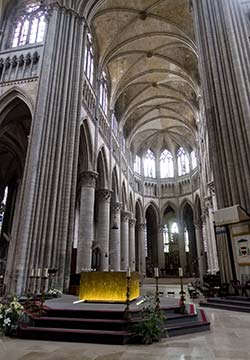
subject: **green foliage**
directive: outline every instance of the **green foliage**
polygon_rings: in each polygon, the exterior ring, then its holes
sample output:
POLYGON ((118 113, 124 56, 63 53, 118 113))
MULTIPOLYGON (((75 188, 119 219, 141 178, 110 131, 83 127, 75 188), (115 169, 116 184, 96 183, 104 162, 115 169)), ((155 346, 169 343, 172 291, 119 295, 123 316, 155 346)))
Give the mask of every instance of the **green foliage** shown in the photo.
POLYGON ((137 339, 144 344, 151 344, 154 342, 158 342, 165 334, 166 336, 166 331, 164 328, 164 323, 167 317, 163 315, 161 311, 156 311, 150 307, 147 308, 142 311, 142 320, 140 320, 137 324, 133 326, 132 330, 135 338, 137 339))

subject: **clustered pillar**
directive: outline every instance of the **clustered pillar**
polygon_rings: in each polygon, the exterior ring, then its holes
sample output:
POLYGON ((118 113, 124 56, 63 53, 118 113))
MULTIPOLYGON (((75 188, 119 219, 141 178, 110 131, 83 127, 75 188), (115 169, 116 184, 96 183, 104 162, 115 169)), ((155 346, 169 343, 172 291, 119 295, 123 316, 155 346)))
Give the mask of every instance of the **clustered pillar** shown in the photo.
POLYGON ((118 203, 114 203, 111 207, 112 211, 111 225, 110 246, 110 270, 119 271, 120 269, 120 261, 121 235, 121 203, 117 202, 118 203))
POLYGON ((121 270, 125 270, 128 268, 129 264, 129 224, 130 212, 122 211, 121 216, 121 270))
POLYGON ((76 272, 79 273, 83 269, 91 269, 92 246, 94 239, 94 208, 95 190, 97 175, 97 173, 89 171, 85 171, 80 175, 80 179, 78 185, 80 188, 80 205, 79 224, 78 233, 77 256, 77 265, 76 272))
POLYGON ((108 189, 102 189, 97 191, 98 203, 98 227, 97 231, 98 237, 98 242, 100 246, 101 257, 100 262, 100 271, 109 271, 109 242, 110 220, 110 203, 111 195, 112 191, 108 189))
POLYGON ((129 221, 129 265, 132 271, 135 271, 135 229, 136 219, 134 218, 130 218, 129 221))

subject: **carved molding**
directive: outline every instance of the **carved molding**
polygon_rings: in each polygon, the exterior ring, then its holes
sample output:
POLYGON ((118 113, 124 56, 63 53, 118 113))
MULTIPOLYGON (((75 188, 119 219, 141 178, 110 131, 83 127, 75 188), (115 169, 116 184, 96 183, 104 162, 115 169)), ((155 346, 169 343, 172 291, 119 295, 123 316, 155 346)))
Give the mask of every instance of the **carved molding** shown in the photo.
POLYGON ((140 231, 145 231, 146 229, 146 223, 139 223, 140 224, 137 224, 139 232, 140 231))
POLYGON ((121 210, 122 204, 119 202, 115 203, 113 203, 112 206, 112 212, 115 214, 119 214, 121 210))
POLYGON ((131 215, 131 213, 130 212, 122 211, 121 214, 121 218, 123 222, 125 222, 129 220, 131 215))
POLYGON ((129 225, 130 227, 134 227, 137 221, 137 219, 135 218, 130 218, 129 221, 129 225))
POLYGON ((75 0, 70 2, 70 5, 68 0, 46 0, 46 5, 51 9, 59 10, 67 14, 67 13, 78 17, 79 18, 84 19, 81 13, 80 14, 81 4, 82 0, 75 0))
POLYGON ((79 180, 78 182, 80 187, 88 187, 95 188, 96 186, 96 180, 98 176, 99 175, 95 172, 91 171, 83 171, 79 176, 79 180))
POLYGON ((98 199, 100 199, 102 201, 109 201, 111 197, 112 191, 113 190, 105 189, 99 189, 98 191, 97 189, 97 193, 98 199))

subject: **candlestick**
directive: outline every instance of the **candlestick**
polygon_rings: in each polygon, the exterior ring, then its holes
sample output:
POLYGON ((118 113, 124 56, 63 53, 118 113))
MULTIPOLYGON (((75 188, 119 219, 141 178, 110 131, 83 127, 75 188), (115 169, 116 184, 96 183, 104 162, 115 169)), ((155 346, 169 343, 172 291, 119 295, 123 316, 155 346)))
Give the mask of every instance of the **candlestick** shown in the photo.
POLYGON ((48 268, 44 268, 43 273, 43 277, 46 277, 47 279, 48 275, 48 268))
POLYGON ((37 270, 37 277, 40 277, 41 273, 41 269, 39 267, 37 270))
POLYGON ((155 267, 154 270, 154 277, 157 278, 159 277, 159 271, 158 267, 155 267))

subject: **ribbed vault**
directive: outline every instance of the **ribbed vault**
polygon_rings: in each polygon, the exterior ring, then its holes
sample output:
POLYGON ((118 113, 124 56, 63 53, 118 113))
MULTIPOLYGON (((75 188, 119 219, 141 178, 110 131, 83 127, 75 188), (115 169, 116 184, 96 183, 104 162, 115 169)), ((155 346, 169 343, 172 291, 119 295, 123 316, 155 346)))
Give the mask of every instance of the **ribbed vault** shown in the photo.
POLYGON ((110 75, 110 91, 111 107, 115 112, 121 130, 123 130, 129 145, 133 147, 136 152, 141 152, 149 147, 153 150, 166 147, 173 151, 180 145, 189 148, 195 148, 196 134, 196 123, 198 110, 199 82, 196 47, 194 42, 193 23, 189 0, 140 0, 134 1, 108 0, 94 2, 90 12, 95 32, 99 54, 99 73, 104 70, 110 75))

